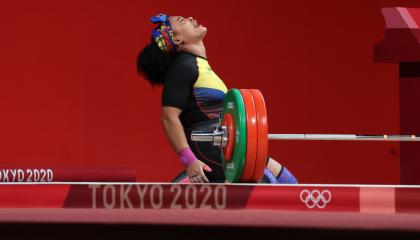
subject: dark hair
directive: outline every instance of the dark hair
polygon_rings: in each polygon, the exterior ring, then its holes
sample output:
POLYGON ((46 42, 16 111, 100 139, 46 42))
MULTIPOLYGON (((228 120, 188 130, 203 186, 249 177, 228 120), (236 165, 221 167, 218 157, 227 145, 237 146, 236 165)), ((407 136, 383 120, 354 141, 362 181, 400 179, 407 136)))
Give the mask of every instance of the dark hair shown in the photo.
POLYGON ((157 86, 161 85, 165 82, 165 78, 169 68, 173 55, 168 53, 163 52, 158 46, 156 42, 151 38, 151 43, 145 46, 140 52, 137 58, 137 69, 138 73, 146 79, 153 86, 157 86))

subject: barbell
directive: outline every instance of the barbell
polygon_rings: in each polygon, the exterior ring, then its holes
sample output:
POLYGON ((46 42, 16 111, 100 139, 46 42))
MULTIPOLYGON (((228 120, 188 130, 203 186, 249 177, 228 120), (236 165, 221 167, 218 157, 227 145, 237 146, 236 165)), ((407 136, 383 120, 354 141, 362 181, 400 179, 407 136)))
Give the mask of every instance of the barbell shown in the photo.
POLYGON ((222 149, 222 159, 226 180, 229 182, 259 182, 264 173, 268 158, 268 140, 309 140, 344 141, 420 141, 420 136, 412 135, 367 135, 345 134, 268 134, 268 128, 267 115, 265 102, 262 93, 257 89, 230 89, 226 94, 223 106, 221 124, 212 132, 202 132, 192 131, 190 140, 198 142, 211 142, 222 149))

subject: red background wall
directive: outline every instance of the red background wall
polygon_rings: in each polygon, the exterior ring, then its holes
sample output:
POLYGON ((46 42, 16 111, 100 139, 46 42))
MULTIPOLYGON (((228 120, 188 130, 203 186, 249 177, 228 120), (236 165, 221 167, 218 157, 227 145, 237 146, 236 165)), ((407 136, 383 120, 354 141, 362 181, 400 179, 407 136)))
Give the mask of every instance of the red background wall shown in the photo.
MULTIPOLYGON (((2 166, 128 166, 136 169, 138 181, 168 181, 183 169, 167 143, 160 125, 160 89, 153 89, 136 74, 135 60, 140 49, 148 42, 151 27, 148 18, 156 13, 165 12, 175 15, 193 16, 209 29, 205 40, 209 61, 213 68, 230 88, 258 88, 264 93, 268 107, 270 133, 399 133, 399 97, 397 64, 373 64, 373 45, 381 41, 385 27, 380 8, 386 6, 420 6, 419 1, 354 0, 350 1, 277 1, 273 0, 253 1, 67 1, 42 0, 38 1, 3 1, 0 11, 0 114, 0 162, 2 166)), ((399 143, 317 142, 270 142, 270 155, 290 168, 303 183, 399 183, 399 143)))

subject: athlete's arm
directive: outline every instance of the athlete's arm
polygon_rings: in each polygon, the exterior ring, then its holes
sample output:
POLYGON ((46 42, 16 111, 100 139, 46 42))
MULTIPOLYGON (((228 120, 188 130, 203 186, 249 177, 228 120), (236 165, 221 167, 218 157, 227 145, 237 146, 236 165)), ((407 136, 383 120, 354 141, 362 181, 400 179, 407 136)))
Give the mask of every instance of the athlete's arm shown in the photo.
POLYGON ((161 123, 163 127, 167 139, 174 150, 178 153, 183 149, 188 146, 187 140, 185 135, 184 130, 179 117, 182 112, 182 110, 178 108, 174 107, 163 106, 161 116, 161 123))
POLYGON ((172 147, 176 152, 187 169, 190 181, 196 183, 209 182, 204 173, 203 169, 207 171, 212 171, 209 167, 199 160, 198 160, 189 147, 184 131, 183 127, 179 118, 182 112, 187 106, 188 100, 192 91, 192 86, 197 77, 197 71, 191 64, 181 64, 174 67, 169 70, 166 78, 162 95, 162 107, 161 122, 168 140, 172 147))

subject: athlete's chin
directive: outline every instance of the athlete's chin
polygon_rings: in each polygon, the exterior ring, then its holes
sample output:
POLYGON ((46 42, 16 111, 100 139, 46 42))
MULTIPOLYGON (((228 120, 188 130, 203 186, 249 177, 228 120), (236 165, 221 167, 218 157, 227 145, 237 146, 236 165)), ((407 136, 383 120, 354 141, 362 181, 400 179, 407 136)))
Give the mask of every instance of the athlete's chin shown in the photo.
POLYGON ((199 28, 201 31, 206 31, 207 33, 207 28, 204 26, 200 25, 199 28))
POLYGON ((206 36, 207 32, 207 28, 205 27, 200 27, 199 31, 200 30, 201 37, 204 38, 206 36))

